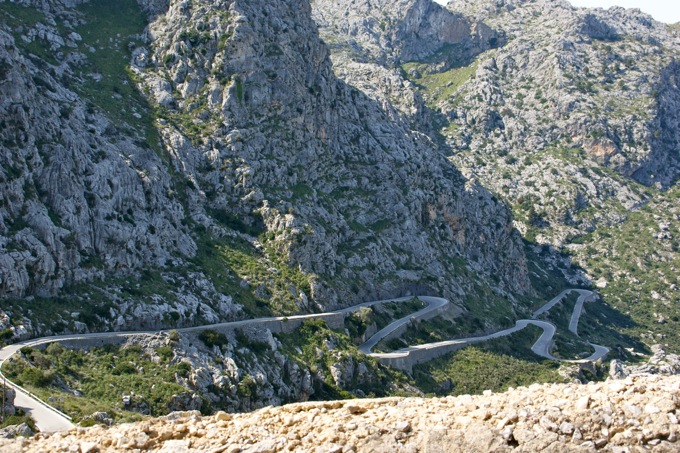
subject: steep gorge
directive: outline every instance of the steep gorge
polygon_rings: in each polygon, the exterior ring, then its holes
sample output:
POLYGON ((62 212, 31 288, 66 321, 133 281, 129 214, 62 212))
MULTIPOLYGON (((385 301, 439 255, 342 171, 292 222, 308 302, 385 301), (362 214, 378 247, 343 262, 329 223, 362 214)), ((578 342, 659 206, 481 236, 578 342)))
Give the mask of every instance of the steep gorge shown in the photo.
MULTIPOLYGON (((574 284, 598 283, 608 303, 592 307, 598 336, 616 327, 614 354, 626 358, 660 339, 676 346, 677 224, 677 32, 638 12, 577 10, 560 1, 457 2, 444 8, 428 0, 357 2, 209 0, 159 1, 0 0, 0 286, 2 339, 75 331, 172 328, 249 317, 327 310, 362 301, 412 293, 437 293, 460 305, 450 313, 452 331, 489 331, 528 313, 536 291, 554 296, 564 280, 550 281, 548 270, 560 269, 574 284), (620 332, 633 333, 637 342, 620 340, 620 332)), ((218 346, 187 337, 153 339, 140 356, 171 371, 178 367, 176 383, 189 391, 173 396, 173 408, 200 408, 206 402, 232 411, 321 397, 364 396, 367 388, 380 392, 418 391, 405 376, 394 374, 358 353, 344 333, 311 324, 294 339, 264 331, 230 333, 218 346)), ((40 354, 26 353, 26 367, 40 354)), ((59 389, 72 392, 79 383, 59 389)))
POLYGON ((523 248, 507 210, 488 191, 461 176, 429 137, 414 130, 378 102, 334 77, 327 47, 319 38, 308 5, 288 2, 140 2, 153 19, 147 29, 134 2, 125 2, 111 25, 98 16, 115 13, 102 2, 1 2, 3 13, 3 146, 1 289, 4 297, 11 299, 10 313, 32 333, 97 328, 113 317, 116 328, 182 325, 268 312, 288 313, 335 307, 362 300, 420 290, 452 296, 465 307, 470 297, 510 318, 521 296, 532 293, 523 248), (52 324, 20 318, 35 303, 52 324), (63 310, 48 301, 53 295, 62 298, 63 310))
MULTIPOLYGON (((546 269, 560 269, 573 284, 596 285, 617 312, 616 328, 652 342, 662 340, 680 348, 676 327, 678 224, 677 196, 678 160, 677 58, 679 54, 678 27, 660 23, 638 10, 576 8, 561 0, 452 1, 444 7, 421 1, 404 2, 398 12, 366 1, 360 9, 351 2, 314 2, 322 37, 330 42, 337 76, 381 102, 392 104, 395 113, 432 137, 467 178, 477 181, 512 207, 514 222, 541 263, 530 268, 532 276, 543 276, 546 269), (458 20, 458 29, 474 30, 469 24, 481 23, 492 32, 485 35, 489 40, 462 59, 446 46, 418 56, 403 51, 409 44, 375 36, 418 41, 403 30, 419 25, 434 43, 443 43, 437 25, 443 21, 458 20), (326 18, 344 16, 342 28, 326 18), (361 14, 373 18, 362 22, 361 14)), ((467 44, 478 36, 470 32, 467 44)))

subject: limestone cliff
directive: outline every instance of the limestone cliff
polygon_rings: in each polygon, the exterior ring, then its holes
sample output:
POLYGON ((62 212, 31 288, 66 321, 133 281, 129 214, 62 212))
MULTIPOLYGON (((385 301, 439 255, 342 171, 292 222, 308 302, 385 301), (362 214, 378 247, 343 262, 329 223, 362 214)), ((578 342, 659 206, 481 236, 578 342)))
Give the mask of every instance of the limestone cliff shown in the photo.
MULTIPOLYGON (((677 349, 680 339, 668 320, 675 316, 673 300, 677 299, 678 231, 677 180, 679 175, 677 62, 680 46, 677 27, 658 22, 640 11, 615 7, 607 10, 576 8, 561 0, 459 1, 451 1, 443 9, 411 0, 399 11, 379 8, 375 2, 354 2, 351 9, 341 2, 337 8, 329 2, 314 2, 322 36, 331 44, 336 74, 349 84, 394 107, 394 114, 438 140, 450 155, 449 159, 469 178, 476 179, 513 208, 514 224, 546 262, 540 268, 560 267, 574 284, 596 284, 606 293, 604 300, 628 313, 653 336, 671 337, 677 349), (464 61, 448 53, 449 47, 439 39, 432 38, 436 51, 421 55, 401 52, 419 39, 405 33, 388 34, 396 39, 375 40, 391 30, 401 30, 406 11, 426 11, 418 22, 423 36, 438 36, 438 24, 455 16, 463 24, 482 24, 494 35, 464 61), (357 20, 352 11, 365 11, 369 20, 357 20), (336 25, 351 22, 350 28, 336 25)), ((477 36, 471 30, 468 43, 477 36)))
MULTIPOLYGON (((523 250, 507 209, 479 185, 464 178, 429 137, 416 131, 384 105, 335 77, 326 45, 320 40, 308 3, 287 1, 140 1, 145 17, 135 2, 125 0, 117 9, 102 1, 0 2, 3 13, 0 56, 2 192, 0 211, 0 295, 13 298, 12 313, 25 313, 32 297, 63 296, 64 310, 55 313, 53 304, 45 303, 51 321, 28 325, 33 331, 86 330, 113 318, 116 329, 209 322, 249 313, 286 313, 329 308, 377 297, 428 290, 460 298, 483 287, 510 309, 516 295, 531 293, 523 250)), ((438 28, 438 39, 478 51, 486 46, 487 30, 466 22, 455 36, 445 32, 447 21, 438 28)), ((402 32, 414 36, 413 25, 432 13, 415 11, 406 16, 402 32)))
POLYGON ((343 0, 336 2, 314 0, 312 4, 314 20, 322 27, 322 37, 328 41, 335 52, 345 49, 350 55, 383 64, 390 62, 428 59, 439 53, 445 53, 459 61, 463 61, 503 42, 503 36, 482 22, 449 10, 430 0, 413 0, 361 2, 343 0))
POLYGON ((477 134, 483 129, 492 136, 488 145, 498 149, 525 153, 560 145, 584 149, 587 157, 641 182, 667 187, 678 178, 677 130, 669 126, 677 120, 676 110, 668 107, 677 103, 678 91, 673 82, 680 42, 672 29, 639 11, 614 8, 607 10, 573 8, 568 2, 551 0, 537 3, 503 2, 485 10, 486 3, 453 2, 448 8, 476 14, 514 38, 495 55, 489 55, 476 74, 476 81, 461 88, 461 101, 457 106, 440 104, 442 111, 477 134))

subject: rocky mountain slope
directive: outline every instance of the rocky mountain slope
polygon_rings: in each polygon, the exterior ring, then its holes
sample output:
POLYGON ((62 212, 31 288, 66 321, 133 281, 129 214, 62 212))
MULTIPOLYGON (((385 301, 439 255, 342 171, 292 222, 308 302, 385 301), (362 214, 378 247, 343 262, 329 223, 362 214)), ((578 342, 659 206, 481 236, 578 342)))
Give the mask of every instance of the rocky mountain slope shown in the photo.
MULTIPOLYGON (((125 1, 117 9, 100 0, 0 3, 2 15, 2 180, 0 288, 16 330, 35 333, 88 329, 114 321, 116 328, 154 327, 216 321, 251 314, 300 312, 416 290, 433 291, 461 299, 488 294, 488 309, 500 306, 510 318, 518 297, 531 293, 524 253, 507 210, 487 190, 463 177, 427 135, 414 131, 384 106, 334 76, 327 46, 320 40, 308 6, 284 2, 142 2, 125 1), (62 307, 56 309, 47 297, 59 296, 62 307)), ((464 41, 470 49, 486 48, 482 27, 478 38, 464 41)))
MULTIPOLYGON (((552 272, 559 268, 573 284, 598 284, 607 304, 594 304, 591 328, 612 340, 613 353, 626 359, 646 349, 643 343, 621 337, 621 331, 649 344, 661 341, 677 351, 677 227, 677 31, 633 10, 581 10, 557 0, 450 3, 445 9, 429 0, 358 2, 229 1, 99 0, 0 1, 0 284, 2 340, 69 331, 169 328, 245 317, 327 310, 367 300, 418 292, 443 295, 461 306, 450 326, 439 326, 439 335, 490 330, 528 313, 537 291, 553 297, 565 283, 552 272)), ((346 336, 317 325, 291 341, 263 332, 213 339, 196 347, 197 338, 179 338, 180 355, 162 340, 130 353, 130 364, 119 373, 133 375, 148 361, 178 372, 174 378, 183 389, 199 390, 206 400, 182 393, 172 408, 197 408, 207 401, 234 411, 314 397, 360 395, 361 386, 407 392, 409 382, 355 353, 346 336)), ((29 369, 61 363, 30 351, 23 355, 29 369)), ((77 390, 64 379, 62 391, 77 390)))
POLYGON ((425 111, 421 94, 395 70, 400 61, 408 61, 412 59, 429 59, 436 55, 458 62, 464 62, 484 51, 500 44, 504 40, 503 36, 480 21, 476 21, 461 14, 452 12, 429 0, 415 2, 410 0, 394 2, 338 2, 312 1, 313 17, 320 27, 321 36, 331 49, 335 73, 349 84, 358 88, 385 106, 389 112, 410 124, 415 129, 430 133, 434 132, 430 116, 425 111))
POLYGON ((164 417, 110 428, 96 427, 52 435, 39 435, 32 439, 0 440, 0 445, 6 452, 69 451, 92 452, 145 450, 182 452, 191 451, 259 452, 264 451, 371 451, 511 451, 520 452, 543 451, 677 451, 678 399, 680 395, 680 378, 639 375, 621 380, 611 380, 590 385, 553 385, 522 387, 504 393, 429 399, 392 398, 388 399, 291 404, 280 408, 267 408, 248 414, 227 414, 222 412, 210 417, 201 417, 197 412, 174 413, 164 417))
POLYGON ((576 9, 563 2, 520 3, 497 9, 460 2, 449 7, 474 14, 517 38, 480 63, 474 77, 455 94, 461 105, 436 107, 451 120, 449 130, 459 127, 460 136, 447 139, 464 151, 453 155, 452 160, 476 173, 495 193, 502 193, 511 204, 520 228, 530 240, 551 244, 571 255, 603 292, 606 300, 632 320, 620 322, 621 327, 653 342, 659 340, 670 343, 676 351, 680 344, 674 328, 678 258, 678 213, 676 209, 678 168, 678 88, 675 82, 680 43, 676 30, 638 11, 615 8, 606 11, 576 9), (495 127, 479 119, 497 117, 495 127))
POLYGON ((404 2, 399 13, 366 2, 368 21, 359 21, 358 8, 349 2, 314 2, 322 36, 332 42, 337 75, 376 99, 391 100, 400 115, 416 127, 426 130, 448 150, 450 159, 470 178, 476 179, 513 207, 515 225, 549 264, 561 268, 574 283, 597 283, 606 297, 623 315, 617 322, 620 329, 640 336, 661 338, 680 347, 674 326, 678 260, 676 190, 679 167, 677 61, 680 44, 676 29, 635 10, 575 8, 563 0, 536 1, 450 2, 444 9, 425 1, 404 2), (403 32, 417 24, 427 30, 420 33, 443 47, 418 55, 405 51, 409 44, 382 37, 396 37, 407 42, 417 39, 403 32), (467 38, 446 42, 439 33, 441 21, 448 21, 447 30, 466 30, 467 38), (326 18, 344 15, 354 28, 340 27, 326 18), (448 51, 461 46, 470 50, 463 59, 448 51), (488 41, 480 41, 475 29, 485 29, 488 41), (373 50, 377 45, 388 58, 373 50), (347 49, 372 49, 364 53, 347 49), (572 268, 570 261, 583 269, 572 268))
MULTIPOLYGON (((547 1, 501 5, 488 11, 483 3, 455 3, 450 7, 483 17, 513 38, 502 48, 482 60, 473 80, 464 84, 452 99, 436 99, 436 108, 461 129, 461 139, 455 142, 458 148, 471 150, 479 154, 502 154, 505 161, 515 158, 520 167, 526 157, 536 161, 549 160, 560 149, 568 156, 555 156, 561 160, 576 159, 572 166, 585 162, 598 164, 601 174, 590 175, 586 172, 567 193, 557 192, 555 210, 545 215, 544 223, 568 224, 569 216, 579 228, 578 211, 591 205, 603 210, 616 202, 629 210, 642 201, 632 188, 630 180, 667 189, 678 178, 678 158, 677 113, 678 91, 674 83, 680 40, 668 26, 654 21, 647 15, 638 11, 615 8, 605 11, 572 8, 567 2, 547 1), (564 207, 559 198, 573 204, 564 207), (627 178, 616 181, 617 174, 627 178), (587 187, 590 179, 594 187, 587 187)), ((493 188, 514 198, 537 191, 548 182, 564 187, 574 179, 574 167, 552 175, 552 181, 542 181, 540 176, 546 169, 538 162, 520 171, 523 181, 516 184, 499 183, 493 188), (538 187, 532 191, 526 184, 532 182, 538 187)), ((490 168, 478 168, 468 163, 488 181, 490 168)))
MULTIPOLYGON (((260 316, 327 310, 368 300, 419 292, 445 295, 478 320, 471 331, 507 324, 527 309, 533 294, 524 248, 507 207, 479 184, 462 176, 430 136, 413 128, 409 117, 335 77, 328 47, 320 38, 308 4, 290 1, 117 1, 0 1, 0 296, 0 338, 4 341, 54 333, 169 328, 260 316)), ((93 382, 112 384, 102 393, 72 372, 82 365, 77 352, 25 350, 14 365, 14 377, 42 392, 48 386, 56 395, 55 404, 84 420, 102 407, 118 411, 122 395, 139 388, 131 412, 160 414, 169 410, 221 408, 234 411, 309 399, 418 392, 407 378, 358 353, 348 337, 319 325, 289 338, 273 338, 269 330, 201 341, 197 336, 141 344, 144 348, 92 350, 93 382), (144 374, 154 369, 168 384, 154 387, 144 374), (109 361, 122 357, 126 364, 112 370, 109 361)), ((478 37, 444 36, 477 53, 489 47, 492 31, 470 23, 478 37)), ((354 324, 376 330, 376 324, 360 318, 354 324)))
POLYGON ((541 244, 551 244, 572 256, 615 308, 632 318, 620 323, 620 327, 652 341, 667 341, 676 350, 680 346, 674 325, 677 282, 678 244, 677 180, 679 172, 677 59, 680 54, 680 39, 676 30, 638 11, 619 8, 604 10, 574 9, 565 2, 508 3, 491 8, 482 3, 457 2, 449 7, 475 16, 515 37, 495 53, 479 60, 474 79, 464 83, 449 102, 432 99, 436 109, 448 118, 447 140, 463 152, 454 153, 451 160, 475 173, 493 191, 512 203, 517 222, 527 238, 541 244))

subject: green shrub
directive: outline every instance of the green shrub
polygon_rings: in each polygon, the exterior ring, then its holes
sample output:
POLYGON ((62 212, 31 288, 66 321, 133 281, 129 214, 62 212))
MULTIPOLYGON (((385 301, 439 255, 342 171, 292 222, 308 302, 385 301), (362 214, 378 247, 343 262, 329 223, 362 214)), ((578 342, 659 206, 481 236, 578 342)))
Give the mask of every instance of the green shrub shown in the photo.
POLYGON ((188 377, 191 371, 191 366, 189 363, 185 362, 181 362, 176 365, 175 372, 181 377, 188 377))
POLYGON ((19 385, 31 385, 37 387, 46 387, 51 384, 54 378, 53 374, 50 372, 43 371, 37 368, 27 367, 20 373, 18 380, 21 384, 19 385))
POLYGON ((135 344, 121 349, 121 352, 126 356, 137 356, 141 355, 142 351, 142 349, 141 345, 135 344))
POLYGON ((427 392, 442 395, 481 394, 484 390, 503 391, 510 387, 514 387, 539 382, 563 382, 564 378, 558 373, 559 364, 548 360, 529 360, 492 352, 486 349, 485 346, 469 346, 463 349, 414 367, 414 377, 419 387, 427 392))
POLYGON ((245 398, 257 398, 257 384, 253 377, 247 374, 237 385, 237 393, 240 397, 245 398))
POLYGON ((7 340, 11 339, 14 335, 14 332, 9 328, 0 331, 0 340, 7 340))
POLYGON ((325 321, 321 319, 309 319, 304 321, 299 328, 299 332, 302 337, 306 338, 312 336, 318 332, 321 332, 327 329, 327 326, 325 321))
POLYGON ((156 347, 155 351, 164 362, 168 362, 169 361, 174 357, 174 353, 173 349, 169 346, 161 346, 157 348, 156 347))
POLYGON ((180 335, 178 331, 176 330, 172 330, 168 332, 168 339, 172 342, 174 343, 179 342, 180 338, 180 335))
POLYGON ((59 343, 55 342, 48 345, 45 351, 48 355, 56 356, 60 356, 65 350, 65 348, 59 343))
POLYGON ((32 418, 28 415, 27 415, 23 409, 17 409, 15 415, 7 417, 6 419, 0 422, 0 429, 3 428, 14 425, 19 425, 25 422, 33 431, 37 431, 37 429, 32 418))
POLYGON ((79 423, 80 427, 90 427, 94 426, 98 424, 98 422, 91 418, 85 418, 79 423))
POLYGON ((210 329, 202 330, 198 337, 199 339, 204 342, 205 346, 212 347, 216 345, 220 347, 227 345, 228 341, 225 335, 214 330, 210 329))
POLYGON ((122 362, 124 363, 120 363, 115 366, 111 373, 114 375, 135 374, 137 373, 137 369, 132 363, 128 362, 122 362))

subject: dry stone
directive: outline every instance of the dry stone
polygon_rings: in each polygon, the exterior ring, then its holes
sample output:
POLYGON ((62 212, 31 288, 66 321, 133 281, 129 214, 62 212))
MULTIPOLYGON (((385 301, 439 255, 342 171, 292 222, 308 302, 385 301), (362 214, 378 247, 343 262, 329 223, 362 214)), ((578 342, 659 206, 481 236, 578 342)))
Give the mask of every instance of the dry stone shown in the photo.
POLYGON ((657 451, 677 451, 677 410, 674 403, 663 405, 662 401, 676 402, 680 394, 680 376, 635 375, 623 380, 594 383, 589 385, 551 384, 519 388, 503 393, 427 399, 419 398, 397 398, 344 401, 298 403, 280 407, 268 407, 251 413, 233 414, 218 413, 204 418, 195 412, 183 412, 134 424, 76 429, 66 434, 40 435, 30 439, 0 439, 0 450, 12 452, 67 451, 72 445, 83 450, 98 448, 100 452, 140 451, 179 453, 194 451, 280 452, 285 451, 314 452, 348 451, 361 452, 391 451, 464 452, 589 452, 601 449, 612 452, 657 451), (629 399, 611 399, 620 393, 629 394, 629 399), (484 408, 486 416, 479 417, 479 408, 484 408))

